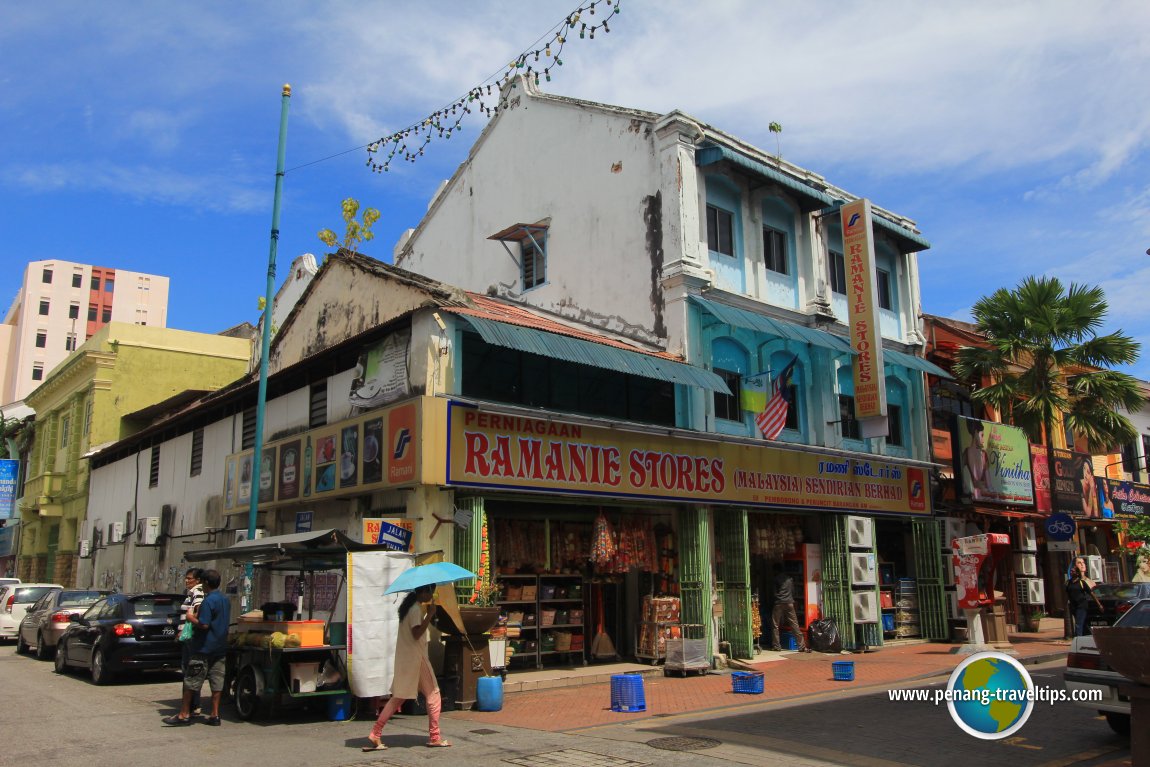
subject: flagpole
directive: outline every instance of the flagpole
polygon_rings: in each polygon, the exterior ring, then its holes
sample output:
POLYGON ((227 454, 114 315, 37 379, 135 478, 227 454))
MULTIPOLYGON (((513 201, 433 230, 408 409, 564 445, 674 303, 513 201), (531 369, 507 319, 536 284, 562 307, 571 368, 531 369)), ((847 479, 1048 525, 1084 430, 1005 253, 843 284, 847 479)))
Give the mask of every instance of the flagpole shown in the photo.
MULTIPOLYGON (((263 429, 266 406, 268 366, 276 271, 276 261, 283 180, 285 174, 286 140, 288 109, 291 92, 291 84, 285 84, 282 89, 281 108, 270 242, 265 301, 262 322, 261 348, 259 378, 256 412, 255 435, 253 450, 253 468, 254 480, 250 500, 248 522, 248 540, 255 538, 262 473, 263 429)), ((254 566, 249 561, 245 566, 241 603, 241 613, 251 610, 252 585, 254 566)), ((274 466, 271 478, 274 484, 274 466)))

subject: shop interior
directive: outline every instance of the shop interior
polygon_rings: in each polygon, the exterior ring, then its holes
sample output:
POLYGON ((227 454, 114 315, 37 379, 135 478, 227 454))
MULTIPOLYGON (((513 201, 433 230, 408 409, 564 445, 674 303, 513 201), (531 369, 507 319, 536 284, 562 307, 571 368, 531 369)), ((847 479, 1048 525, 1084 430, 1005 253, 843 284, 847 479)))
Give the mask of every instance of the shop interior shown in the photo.
MULTIPOLYGON (((757 651, 771 647, 771 620, 774 604, 774 564, 781 562, 786 573, 791 576, 794 586, 794 605, 799 624, 805 630, 818 616, 818 600, 809 598, 804 584, 815 580, 815 574, 809 571, 810 563, 804 555, 804 544, 817 544, 817 517, 811 516, 752 512, 748 517, 748 528, 752 610, 752 633, 757 651)), ((798 641, 780 625, 780 640, 784 648, 798 647, 798 641)))
POLYGON ((879 518, 875 520, 875 531, 881 617, 884 640, 920 637, 921 632, 913 544, 912 522, 903 520, 879 518))

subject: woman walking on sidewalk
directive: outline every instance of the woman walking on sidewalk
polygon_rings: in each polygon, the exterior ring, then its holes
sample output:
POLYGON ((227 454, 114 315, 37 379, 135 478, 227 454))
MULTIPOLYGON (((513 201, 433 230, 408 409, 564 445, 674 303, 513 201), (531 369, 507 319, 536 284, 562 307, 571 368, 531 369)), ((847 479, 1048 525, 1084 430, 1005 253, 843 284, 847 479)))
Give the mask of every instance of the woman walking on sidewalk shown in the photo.
POLYGON ((368 737, 371 745, 363 747, 363 751, 385 750, 387 746, 380 741, 384 726, 406 700, 416 698, 421 691, 426 699, 429 721, 429 736, 428 747, 448 747, 450 743, 442 739, 439 727, 441 708, 441 696, 428 656, 429 637, 427 632, 434 610, 434 604, 425 611, 411 609, 416 603, 425 604, 433 602, 434 586, 425 586, 406 594, 398 609, 399 623, 397 634, 391 697, 381 711, 368 737))
MULTIPOLYGON (((1087 567, 1083 557, 1075 557, 1072 574, 1066 585, 1066 590, 1071 614, 1074 619, 1074 636, 1086 636, 1087 609, 1091 598, 1097 603, 1099 599, 1093 594, 1094 582, 1087 577, 1087 567)), ((1100 603, 1098 604, 1100 613, 1102 609, 1100 603)))

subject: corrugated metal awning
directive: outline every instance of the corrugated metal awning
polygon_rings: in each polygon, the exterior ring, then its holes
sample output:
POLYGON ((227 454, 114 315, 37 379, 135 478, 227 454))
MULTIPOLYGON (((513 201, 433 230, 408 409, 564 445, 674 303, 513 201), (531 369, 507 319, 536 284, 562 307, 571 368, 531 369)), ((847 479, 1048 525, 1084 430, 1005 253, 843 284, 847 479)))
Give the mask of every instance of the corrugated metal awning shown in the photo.
POLYGON ((889 363, 916 370, 947 379, 953 379, 952 375, 942 368, 927 360, 916 356, 889 349, 883 349, 884 359, 889 363))
POLYGON ((725 324, 772 335, 785 339, 827 348, 840 353, 854 354, 849 342, 845 339, 828 332, 771 318, 766 316, 706 299, 692 294, 689 299, 725 324))
POLYGON ((725 147, 709 144, 696 150, 696 166, 703 167, 722 161, 726 161, 760 176, 776 182, 804 196, 811 207, 829 206, 841 202, 826 192, 810 186, 797 179, 767 165, 725 147))
POLYGON ((636 351, 630 351, 613 346, 528 327, 491 320, 464 313, 456 314, 469 322, 487 343, 524 352, 658 380, 702 388, 730 395, 730 391, 723 379, 714 373, 691 365, 636 351))

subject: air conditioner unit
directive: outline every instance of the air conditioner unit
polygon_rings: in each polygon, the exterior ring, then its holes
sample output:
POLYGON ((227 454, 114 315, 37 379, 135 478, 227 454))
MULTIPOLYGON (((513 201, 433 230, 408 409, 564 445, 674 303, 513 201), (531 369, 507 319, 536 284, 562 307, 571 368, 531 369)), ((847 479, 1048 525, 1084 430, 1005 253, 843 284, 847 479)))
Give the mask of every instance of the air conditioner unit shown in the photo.
POLYGON ((107 545, 118 544, 122 542, 124 536, 123 533, 123 523, 119 522, 113 522, 108 524, 107 529, 107 536, 106 541, 107 545))
POLYGON ((1037 543, 1036 532, 1034 523, 1027 522, 1021 525, 1021 532, 1019 544, 1019 549, 1028 552, 1037 552, 1037 543))
POLYGON ((1036 555, 1027 553, 1016 553, 1014 556, 1014 568, 1016 575, 1033 577, 1037 575, 1037 570, 1036 555))
POLYGON ((1045 604, 1043 580, 1036 578, 1020 578, 1016 580, 1017 596, 1017 600, 1020 604, 1039 605, 1045 604))
POLYGON ((160 517, 142 517, 137 524, 136 537, 136 541, 138 545, 157 545, 160 532, 160 517))
POLYGON ((850 556, 851 574, 851 583, 855 585, 876 585, 876 569, 875 554, 868 552, 851 552, 850 556))
MULTIPOLYGON (((235 543, 240 543, 249 539, 248 533, 248 529, 235 530, 235 543)), ((266 535, 266 529, 260 528, 256 528, 253 538, 256 539, 264 538, 266 535)))
POLYGON ((878 623, 879 612, 877 596, 873 590, 852 592, 852 615, 854 623, 878 623))
POLYGON ((942 549, 948 551, 952 550, 952 541, 956 538, 965 537, 967 526, 965 520, 958 518, 945 517, 940 519, 943 524, 942 528, 943 538, 941 544, 942 549))
POLYGON ((1087 577, 1091 580, 1097 583, 1105 581, 1105 570, 1102 557, 1098 555, 1089 555, 1084 557, 1087 565, 1087 577))
POLYGON ((848 516, 847 521, 848 544, 850 548, 873 549, 873 521, 870 517, 848 516))
POLYGON ((80 539, 78 549, 78 554, 80 558, 89 558, 91 555, 91 542, 87 539, 80 539))

